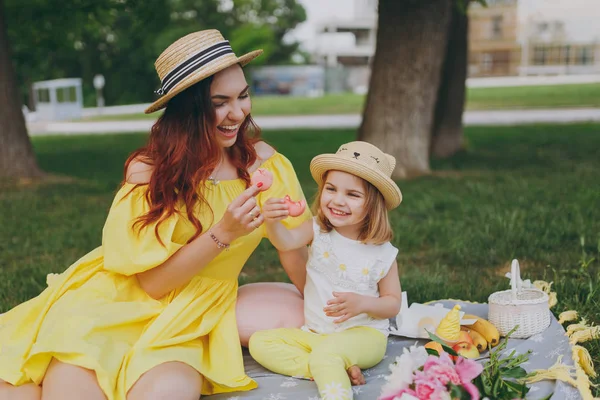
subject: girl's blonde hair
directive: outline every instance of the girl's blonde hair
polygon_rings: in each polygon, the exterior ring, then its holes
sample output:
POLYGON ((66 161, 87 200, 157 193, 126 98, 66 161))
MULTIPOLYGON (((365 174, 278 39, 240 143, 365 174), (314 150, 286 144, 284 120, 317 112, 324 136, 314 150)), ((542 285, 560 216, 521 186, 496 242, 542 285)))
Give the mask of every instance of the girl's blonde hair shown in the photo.
MULTIPOLYGON (((366 244, 370 244, 379 245, 391 241, 393 237, 393 230, 392 230, 384 198, 380 191, 373 185, 369 182, 359 177, 364 185, 366 193, 365 205, 366 213, 361 225, 358 240, 366 244)), ((318 192, 312 206, 313 215, 316 215, 317 222, 323 231, 329 232, 335 228, 333 226, 323 213, 320 206, 320 201, 326 181, 329 170, 323 176, 322 184, 319 185, 318 192)))

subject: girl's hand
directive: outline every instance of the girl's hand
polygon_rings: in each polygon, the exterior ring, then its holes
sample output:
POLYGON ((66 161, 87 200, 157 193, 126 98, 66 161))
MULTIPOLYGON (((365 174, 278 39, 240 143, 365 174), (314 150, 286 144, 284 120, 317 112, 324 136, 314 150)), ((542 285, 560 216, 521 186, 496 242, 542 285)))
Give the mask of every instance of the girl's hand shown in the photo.
POLYGON ((266 223, 272 223, 277 222, 283 220, 288 217, 289 213, 288 207, 283 198, 270 198, 263 204, 262 211, 263 215, 266 223))
POLYGON ((243 192, 229 204, 221 220, 217 223, 213 229, 215 235, 221 242, 229 243, 238 238, 247 235, 259 227, 264 221, 264 217, 261 213, 256 201, 255 196, 259 193, 262 183, 260 182, 256 185, 251 186, 243 192))
POLYGON ((364 308, 365 296, 350 292, 333 292, 334 299, 329 300, 326 307, 324 309, 325 314, 330 317, 341 317, 333 321, 335 323, 342 323, 355 316, 364 313, 364 308))

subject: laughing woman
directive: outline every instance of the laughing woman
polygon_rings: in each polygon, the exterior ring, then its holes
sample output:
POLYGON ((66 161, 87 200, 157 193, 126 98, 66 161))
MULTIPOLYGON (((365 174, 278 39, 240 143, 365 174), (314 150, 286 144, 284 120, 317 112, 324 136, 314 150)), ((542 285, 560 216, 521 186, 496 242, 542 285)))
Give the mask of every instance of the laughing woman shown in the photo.
MULTIPOLYGON (((112 204, 103 230, 102 245, 79 260, 60 275, 48 277, 48 288, 37 297, 16 307, 0 317, 0 399, 87 399, 132 400, 145 399, 197 400, 200 395, 253 389, 257 384, 245 375, 236 322, 237 278, 244 264, 266 234, 259 208, 268 197, 304 197, 295 173, 288 159, 257 138, 259 133, 250 116, 251 103, 242 67, 260 54, 260 49, 238 58, 217 30, 195 32, 178 40, 160 55, 155 65, 162 84, 157 93, 162 96, 147 109, 147 113, 166 108, 152 128, 147 145, 133 153, 126 163, 124 180, 112 204), (273 187, 261 193, 260 184, 250 185, 250 174, 259 167, 269 169, 274 175, 273 187)), ((280 254, 282 263, 297 286, 303 287, 303 265, 303 252, 280 254)), ((311 217, 307 210, 303 215, 286 221, 290 229, 311 217)))

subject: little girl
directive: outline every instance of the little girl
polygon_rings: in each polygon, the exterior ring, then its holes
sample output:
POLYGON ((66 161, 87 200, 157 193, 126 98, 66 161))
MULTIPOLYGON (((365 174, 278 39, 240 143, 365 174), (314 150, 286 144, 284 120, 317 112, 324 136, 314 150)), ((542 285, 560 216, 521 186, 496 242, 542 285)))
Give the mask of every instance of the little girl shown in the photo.
POLYGON ((283 199, 271 198, 264 203, 262 211, 269 239, 278 250, 287 251, 311 244, 304 293, 305 325, 300 329, 284 328, 257 332, 250 338, 249 349, 254 359, 268 369, 287 376, 315 379, 322 400, 353 399, 351 384, 365 383, 360 369, 370 368, 382 360, 386 350, 389 324, 388 319, 397 315, 400 309, 401 293, 396 257, 398 250, 390 243, 392 232, 387 213, 402 202, 402 192, 390 177, 395 166, 395 158, 367 142, 351 142, 340 147, 336 154, 325 154, 315 157, 310 164, 311 173, 319 187, 317 200, 313 206, 314 218, 289 231, 280 221, 289 215, 283 199))

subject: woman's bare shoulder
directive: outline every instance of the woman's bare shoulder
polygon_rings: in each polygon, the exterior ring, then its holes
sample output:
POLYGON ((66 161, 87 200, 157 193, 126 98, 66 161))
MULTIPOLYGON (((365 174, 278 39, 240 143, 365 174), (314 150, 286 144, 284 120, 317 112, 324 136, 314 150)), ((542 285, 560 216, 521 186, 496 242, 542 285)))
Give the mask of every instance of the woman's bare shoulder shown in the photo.
POLYGON ((266 160, 268 159, 276 153, 275 149, 264 141, 259 141, 254 144, 254 147, 256 151, 258 157, 261 163, 266 160))
POLYGON ((149 182, 153 172, 154 167, 150 165, 148 160, 145 160, 141 158, 136 158, 132 160, 127 169, 126 176, 126 182, 134 184, 145 184, 149 182))

